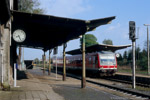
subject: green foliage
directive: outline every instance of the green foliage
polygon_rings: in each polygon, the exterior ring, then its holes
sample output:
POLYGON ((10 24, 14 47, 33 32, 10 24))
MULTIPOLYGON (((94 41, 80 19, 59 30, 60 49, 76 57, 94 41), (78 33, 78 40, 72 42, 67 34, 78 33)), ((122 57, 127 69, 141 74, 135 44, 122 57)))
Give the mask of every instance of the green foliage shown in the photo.
POLYGON ((127 60, 130 61, 132 60, 132 51, 131 49, 128 51, 127 60))
POLYGON ((103 44, 113 45, 113 44, 112 40, 108 39, 104 39, 103 44))
POLYGON ((143 56, 143 58, 139 60, 138 65, 139 63, 139 65, 142 70, 146 70, 147 68, 147 57, 145 56, 143 56))
POLYGON ((146 70, 147 68, 147 52, 144 48, 143 51, 139 53, 139 60, 138 58, 139 63, 138 64, 142 70, 146 70))
POLYGON ((35 58, 34 61, 35 64, 39 64, 39 62, 40 62, 38 58, 35 58))
MULTIPOLYGON (((147 50, 147 41, 148 40, 144 41, 144 49, 147 50)), ((150 48, 150 40, 149 42, 149 50, 150 48)))
POLYGON ((20 11, 30 13, 36 13, 40 14, 44 13, 44 10, 39 7, 40 5, 39 1, 37 0, 19 0, 19 5, 18 3, 19 8, 18 6, 19 10, 20 11))
MULTIPOLYGON (((138 67, 139 68, 142 70, 147 70, 147 52, 144 48, 141 52, 141 50, 138 46, 136 49, 136 56, 135 54, 136 60, 136 64, 138 67)), ((123 66, 125 65, 132 66, 132 50, 131 49, 127 51, 129 52, 126 51, 124 52, 122 62, 119 60, 118 63, 119 61, 118 65, 123 66)))
POLYGON ((123 58, 126 59, 127 59, 127 51, 125 51, 123 55, 123 58))
POLYGON ((117 59, 118 65, 121 65, 119 66, 123 65, 122 62, 123 58, 121 54, 120 55, 117 59))
MULTIPOLYGON (((92 46, 90 45, 98 44, 97 39, 93 34, 86 34, 85 37, 85 47, 92 46)), ((82 44, 82 38, 80 38, 80 45, 81 43, 80 48, 82 44)))

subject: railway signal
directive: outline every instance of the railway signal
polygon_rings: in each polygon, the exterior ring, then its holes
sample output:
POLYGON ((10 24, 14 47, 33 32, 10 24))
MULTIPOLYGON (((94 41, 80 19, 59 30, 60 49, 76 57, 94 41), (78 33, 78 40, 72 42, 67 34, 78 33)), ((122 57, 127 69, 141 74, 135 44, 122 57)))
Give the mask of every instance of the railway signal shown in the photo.
POLYGON ((136 36, 135 35, 135 22, 134 21, 130 21, 129 24, 129 37, 131 40, 135 40, 136 36))
POLYGON ((132 59, 133 57, 132 66, 132 80, 133 84, 132 82, 132 88, 135 89, 136 80, 135 75, 135 43, 136 39, 135 34, 135 22, 134 21, 130 21, 129 24, 129 37, 132 41, 132 55, 133 53, 132 59))

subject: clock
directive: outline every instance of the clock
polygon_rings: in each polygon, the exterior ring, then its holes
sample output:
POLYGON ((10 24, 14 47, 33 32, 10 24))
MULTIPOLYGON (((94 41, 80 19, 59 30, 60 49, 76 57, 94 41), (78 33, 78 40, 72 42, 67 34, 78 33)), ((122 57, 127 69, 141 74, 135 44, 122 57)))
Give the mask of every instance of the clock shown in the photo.
POLYGON ((14 31, 13 34, 13 38, 16 42, 20 42, 20 43, 24 41, 26 39, 26 35, 24 31, 20 29, 18 29, 14 31))

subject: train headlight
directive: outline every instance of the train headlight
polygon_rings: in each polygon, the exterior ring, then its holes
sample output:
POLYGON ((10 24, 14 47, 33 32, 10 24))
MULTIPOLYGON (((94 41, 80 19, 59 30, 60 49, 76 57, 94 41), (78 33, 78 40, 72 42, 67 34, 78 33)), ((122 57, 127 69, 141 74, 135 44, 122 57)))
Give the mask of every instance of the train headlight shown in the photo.
POLYGON ((120 56, 119 52, 118 54, 117 52, 116 57, 119 58, 120 56))

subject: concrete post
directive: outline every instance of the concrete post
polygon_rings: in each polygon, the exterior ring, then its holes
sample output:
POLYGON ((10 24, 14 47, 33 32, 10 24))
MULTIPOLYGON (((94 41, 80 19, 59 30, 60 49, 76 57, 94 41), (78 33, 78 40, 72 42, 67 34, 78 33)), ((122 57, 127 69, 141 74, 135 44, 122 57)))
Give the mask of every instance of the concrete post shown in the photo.
POLYGON ((65 49, 67 46, 65 43, 63 46, 63 81, 67 80, 66 79, 66 60, 65 53, 65 49))
POLYGON ((147 25, 147 49, 148 61, 148 75, 150 75, 150 66, 149 53, 149 30, 147 25))
POLYGON ((4 54, 3 58, 4 56, 3 61, 4 59, 4 75, 5 73, 4 77, 4 81, 9 83, 9 78, 10 72, 9 74, 10 70, 9 72, 10 68, 10 37, 9 30, 8 29, 4 29, 3 39, 4 41, 3 47, 4 49, 3 56, 4 54))
POLYGON ((133 74, 132 78, 133 84, 132 83, 132 88, 135 89, 136 82, 135 71, 135 40, 132 40, 132 47, 133 59, 132 72, 132 76, 133 74))
POLYGON ((82 78, 81 85, 82 83, 81 88, 85 88, 86 86, 86 75, 85 62, 85 35, 83 35, 82 38, 82 78))
POLYGON ((147 60, 148 58, 147 63, 148 66, 147 71, 148 75, 150 75, 150 62, 149 58, 150 60, 149 55, 149 28, 148 28, 150 25, 150 24, 144 24, 144 26, 147 26, 147 60))

